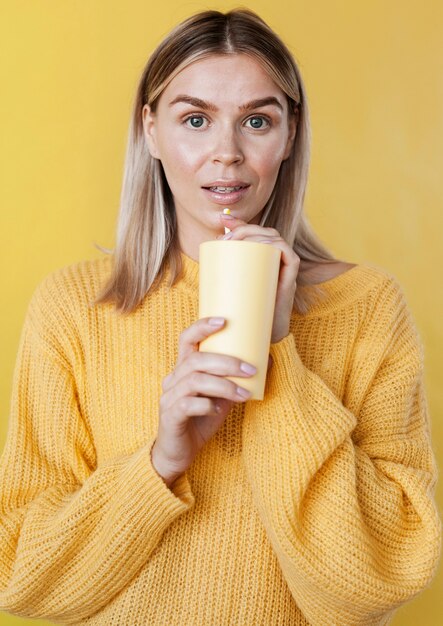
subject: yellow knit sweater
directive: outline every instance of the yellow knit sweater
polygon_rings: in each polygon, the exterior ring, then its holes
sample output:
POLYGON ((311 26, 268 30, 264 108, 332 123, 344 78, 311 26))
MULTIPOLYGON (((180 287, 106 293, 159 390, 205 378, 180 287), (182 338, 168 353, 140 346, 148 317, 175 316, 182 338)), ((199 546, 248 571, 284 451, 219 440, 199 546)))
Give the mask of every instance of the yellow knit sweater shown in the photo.
POLYGON ((324 284, 328 296, 305 315, 293 315, 289 336, 270 347, 275 364, 268 375, 264 400, 234 405, 224 424, 170 491, 152 466, 150 453, 157 431, 161 380, 175 367, 180 332, 198 319, 198 263, 183 254, 185 272, 181 281, 170 290, 164 282, 132 315, 120 316, 111 305, 89 306, 111 270, 111 258, 82 262, 51 273, 37 288, 31 300, 22 333, 14 376, 9 431, 0 466, 0 610, 59 623, 110 626, 347 626, 388 624, 395 609, 425 588, 434 575, 440 551, 440 522, 433 499, 436 473, 424 387, 422 346, 400 286, 386 271, 367 265, 357 266, 324 284))

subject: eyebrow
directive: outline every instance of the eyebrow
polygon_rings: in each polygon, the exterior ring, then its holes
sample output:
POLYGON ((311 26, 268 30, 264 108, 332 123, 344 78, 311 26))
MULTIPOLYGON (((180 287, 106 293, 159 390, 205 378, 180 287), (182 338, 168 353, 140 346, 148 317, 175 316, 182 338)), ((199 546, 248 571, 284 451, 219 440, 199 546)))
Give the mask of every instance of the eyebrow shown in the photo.
MULTIPOLYGON (((186 95, 178 95, 175 99, 170 102, 168 106, 172 106, 177 103, 186 103, 205 110, 216 112, 220 109, 212 103, 207 102, 199 98, 186 95)), ((246 111, 259 108, 270 105, 276 106, 283 111, 283 107, 277 98, 273 96, 252 100, 238 107, 242 111, 246 111)))

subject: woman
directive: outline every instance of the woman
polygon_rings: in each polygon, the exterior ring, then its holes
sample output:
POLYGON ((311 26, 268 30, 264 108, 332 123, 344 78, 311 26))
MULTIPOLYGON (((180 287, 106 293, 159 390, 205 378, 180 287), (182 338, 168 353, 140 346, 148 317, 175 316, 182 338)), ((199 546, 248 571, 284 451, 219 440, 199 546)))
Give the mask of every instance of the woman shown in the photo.
POLYGON ((302 211, 309 161, 309 122, 306 96, 300 74, 284 44, 258 17, 247 11, 209 12, 196 15, 178 26, 157 48, 143 72, 136 98, 128 148, 116 250, 112 256, 64 268, 48 276, 37 289, 30 304, 21 339, 14 382, 10 428, 1 466, 0 608, 23 616, 42 617, 64 624, 224 624, 387 625, 395 609, 425 588, 433 578, 439 554, 440 524, 433 498, 436 474, 423 381, 422 347, 400 286, 385 270, 338 262, 322 246, 308 226, 302 211), (270 350, 271 360, 264 401, 251 401, 227 376, 253 376, 254 369, 231 356, 199 352, 198 343, 221 328, 226 320, 198 319, 198 249, 200 242, 222 236, 226 225, 233 240, 266 241, 282 251, 270 350), (231 208, 233 218, 221 217, 225 206, 231 208))

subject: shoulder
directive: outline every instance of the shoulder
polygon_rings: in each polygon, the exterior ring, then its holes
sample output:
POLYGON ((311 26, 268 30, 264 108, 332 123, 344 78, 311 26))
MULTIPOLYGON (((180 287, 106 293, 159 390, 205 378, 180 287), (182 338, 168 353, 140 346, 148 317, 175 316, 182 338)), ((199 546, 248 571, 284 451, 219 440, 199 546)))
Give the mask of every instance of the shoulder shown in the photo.
POLYGON ((27 317, 37 326, 49 323, 50 321, 54 324, 68 322, 72 325, 73 322, 88 314, 89 309, 94 306, 94 302, 111 272, 113 260, 111 256, 96 259, 80 261, 55 270, 46 275, 35 288, 28 306, 27 317))
POLYGON ((62 301, 71 300, 77 303, 96 298, 105 280, 109 277, 112 267, 112 260, 111 256, 92 260, 84 260, 63 267, 53 271, 46 275, 37 286, 33 295, 33 299, 37 299, 43 297, 51 297, 55 302, 62 301))
POLYGON ((50 272, 37 285, 28 304, 21 336, 28 338, 40 353, 49 355, 61 363, 69 369, 79 356, 82 339, 88 334, 92 318, 96 314, 94 302, 101 290, 103 283, 111 273, 113 260, 111 256, 97 259, 81 261, 50 272))
POLYGON ((374 282, 362 298, 359 338, 360 344, 360 349, 365 348, 365 354, 368 345, 372 346, 373 353, 379 348, 380 364, 386 364, 395 361, 402 364, 408 376, 412 375, 423 367, 424 359, 424 346, 411 308, 404 288, 396 276, 386 269, 370 264, 363 265, 374 276, 374 282))
POLYGON ((338 332, 349 335, 349 339, 357 354, 361 354, 366 360, 369 354, 378 354, 377 363, 381 363, 385 355, 394 355, 418 366, 423 360, 423 346, 419 332, 403 286, 394 274, 385 268, 369 263, 363 263, 355 265, 325 282, 307 287, 307 291, 314 291, 316 299, 306 315, 296 315, 294 321, 295 325, 304 319, 310 323, 325 323, 329 333, 338 332))
POLYGON ((391 315, 407 307, 405 293, 396 276, 386 269, 371 263, 362 263, 358 264, 341 262, 326 265, 314 275, 314 268, 311 273, 312 283, 303 287, 306 291, 316 293, 315 301, 310 308, 308 315, 330 314, 345 309, 356 312, 364 310, 368 315, 371 309, 389 311, 391 315))
POLYGON ((355 267, 360 269, 355 273, 366 277, 367 285, 366 292, 361 281, 355 280, 359 287, 356 293, 361 293, 363 298, 367 299, 368 304, 379 311, 383 309, 391 316, 395 317, 408 310, 408 305, 405 291, 397 276, 387 269, 373 264, 365 263, 355 267))

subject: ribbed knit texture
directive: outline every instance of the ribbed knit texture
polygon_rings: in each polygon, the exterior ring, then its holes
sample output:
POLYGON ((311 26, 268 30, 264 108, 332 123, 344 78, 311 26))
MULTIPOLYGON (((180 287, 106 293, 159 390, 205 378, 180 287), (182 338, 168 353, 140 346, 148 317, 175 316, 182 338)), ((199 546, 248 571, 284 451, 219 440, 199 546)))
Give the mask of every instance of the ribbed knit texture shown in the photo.
POLYGON ((43 280, 32 297, 23 328, 14 376, 9 431, 0 466, 0 609, 22 616, 45 618, 57 623, 109 626, 347 626, 388 624, 395 609, 425 588, 434 575, 440 551, 440 522, 433 498, 436 474, 423 379, 423 349, 400 286, 386 271, 362 264, 323 284, 327 297, 304 316, 293 314, 289 335, 270 348, 274 363, 267 380, 264 400, 235 404, 225 422, 170 491, 151 465, 150 452, 157 432, 162 379, 175 367, 180 333, 198 318, 198 263, 184 255, 185 275, 171 290, 164 282, 133 314, 122 316, 111 305, 89 306, 111 271, 112 258, 82 262, 56 271, 43 280))

